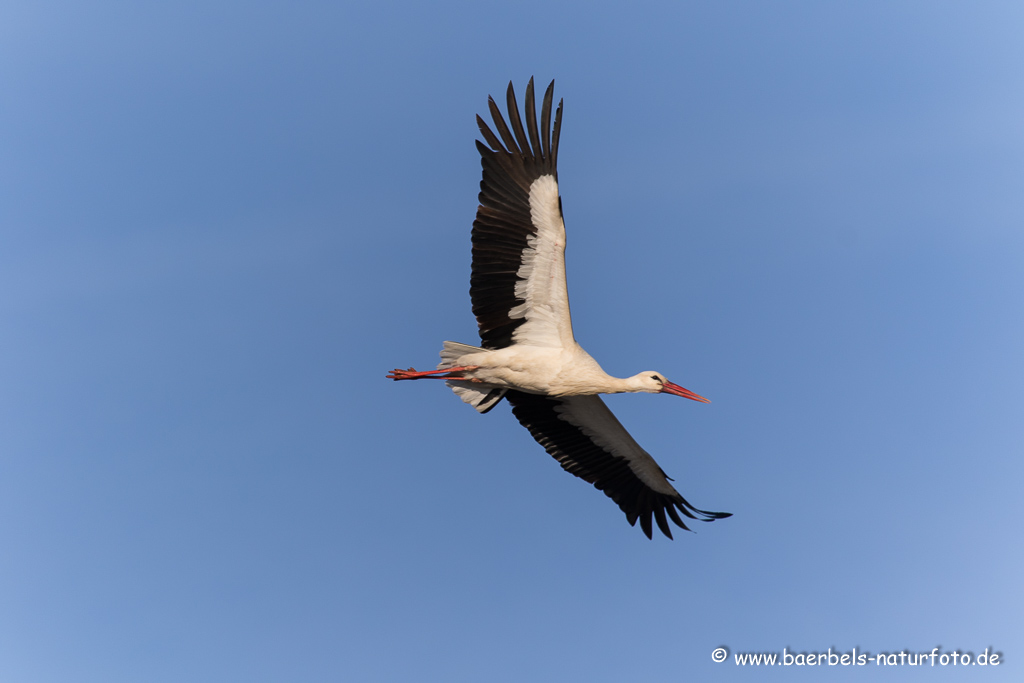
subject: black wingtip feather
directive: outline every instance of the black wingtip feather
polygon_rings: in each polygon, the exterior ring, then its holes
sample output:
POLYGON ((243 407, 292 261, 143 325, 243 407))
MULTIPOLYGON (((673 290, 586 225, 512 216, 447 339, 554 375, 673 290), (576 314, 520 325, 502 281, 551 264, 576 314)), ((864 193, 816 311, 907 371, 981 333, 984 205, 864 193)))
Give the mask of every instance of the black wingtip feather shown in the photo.
POLYGON ((560 99, 555 115, 554 127, 552 135, 552 145, 550 159, 551 168, 557 180, 557 160, 560 135, 561 118, 563 105, 563 101, 560 99))
POLYGON ((492 153, 503 149, 500 142, 483 119, 478 114, 476 117, 478 128, 490 147, 490 150, 479 141, 476 141, 478 151, 483 157, 492 153))
POLYGON ((526 124, 530 139, 530 145, 533 151, 535 157, 544 157, 544 152, 541 144, 537 125, 535 99, 534 96, 534 80, 532 76, 527 86, 525 97, 526 117, 526 124))
POLYGON ((675 509, 676 505, 674 504, 672 505, 666 506, 665 510, 666 510, 669 516, 676 525, 683 529, 688 531, 689 529, 683 521, 679 516, 675 509))
POLYGON ((551 156, 550 134, 551 112, 553 96, 554 81, 553 79, 546 90, 542 105, 542 111, 541 130, 543 134, 542 140, 543 146, 543 154, 545 159, 550 160, 551 156))
POLYGON ((514 133, 519 148, 523 156, 534 156, 527 141, 512 84, 510 80, 506 95, 507 105, 507 110, 509 114, 509 123, 514 133))
POLYGON ((671 530, 666 519, 665 511, 665 507, 654 505, 653 509, 656 521, 660 530, 666 536, 671 540, 672 536, 671 530))
POLYGON ((651 511, 648 509, 640 515, 640 522, 642 530, 648 539, 653 540, 651 515, 651 511))
POLYGON ((508 150, 508 153, 521 156, 522 152, 518 147, 508 127, 500 110, 492 97, 488 97, 488 104, 492 119, 504 144, 504 148, 508 150))

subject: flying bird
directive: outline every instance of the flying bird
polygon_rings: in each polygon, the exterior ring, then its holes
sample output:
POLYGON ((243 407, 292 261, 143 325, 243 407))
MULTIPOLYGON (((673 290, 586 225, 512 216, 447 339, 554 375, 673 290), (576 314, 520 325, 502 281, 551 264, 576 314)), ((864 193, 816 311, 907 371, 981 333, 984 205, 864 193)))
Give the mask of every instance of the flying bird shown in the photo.
POLYGON ((505 398, 517 419, 565 470, 591 483, 619 505, 631 526, 638 521, 647 537, 652 538, 652 517, 666 537, 673 538, 667 519, 688 530, 679 513, 692 520, 713 521, 731 514, 698 510, 679 494, 657 462, 635 441, 598 396, 602 393, 644 392, 670 394, 705 403, 710 401, 666 379, 661 372, 646 371, 625 379, 609 376, 573 337, 563 258, 566 239, 558 187, 557 162, 562 106, 559 102, 551 127, 554 81, 546 88, 538 127, 532 77, 525 92, 525 130, 511 81, 507 89, 508 124, 492 97, 487 100, 497 134, 477 115, 477 124, 486 144, 477 140, 483 172, 478 208, 472 231, 472 265, 470 295, 481 338, 480 347, 445 340, 437 371, 395 370, 386 376, 392 380, 443 379, 460 398, 484 414, 505 398))

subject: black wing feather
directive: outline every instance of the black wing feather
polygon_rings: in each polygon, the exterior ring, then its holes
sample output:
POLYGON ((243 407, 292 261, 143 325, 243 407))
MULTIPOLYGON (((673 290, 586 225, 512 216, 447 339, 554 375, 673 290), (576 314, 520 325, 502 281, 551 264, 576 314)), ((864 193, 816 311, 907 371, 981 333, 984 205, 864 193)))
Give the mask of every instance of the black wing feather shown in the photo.
MULTIPOLYGON (((492 97, 488 97, 488 105, 493 121, 504 144, 504 149, 513 154, 523 154, 522 150, 519 149, 503 117, 499 108, 492 97)), ((518 112, 515 110, 514 115, 518 118, 518 112)), ((510 110, 510 118, 513 114, 510 110)), ((509 86, 511 89, 511 81, 509 86)))
MULTIPOLYGON (((509 113, 509 122, 515 135, 518 146, 521 151, 528 151, 532 149, 527 141, 513 88, 511 81, 507 89, 506 97, 507 109, 509 113)), ((528 91, 532 90, 532 87, 528 87, 528 91)))

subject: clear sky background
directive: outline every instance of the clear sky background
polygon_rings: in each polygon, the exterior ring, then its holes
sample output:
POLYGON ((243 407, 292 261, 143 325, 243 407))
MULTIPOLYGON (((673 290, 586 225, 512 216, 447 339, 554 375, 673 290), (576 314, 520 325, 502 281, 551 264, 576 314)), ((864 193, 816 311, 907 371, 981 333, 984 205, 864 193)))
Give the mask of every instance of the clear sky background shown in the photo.
POLYGON ((1020 681, 1024 649, 1021 524, 1024 505, 1024 8, 1018 2, 524 3, 7 2, 0 9, 0 680, 13 682, 867 680, 878 671, 847 667, 745 669, 710 659, 718 645, 732 652, 998 650, 1006 663, 985 669, 900 667, 887 680, 1020 681), (471 228, 480 174, 474 117, 513 80, 521 96, 530 75, 566 99, 558 169, 569 237, 568 268, 576 337, 615 376, 653 369, 713 400, 710 406, 656 395, 611 396, 609 405, 696 507, 734 512, 734 517, 649 542, 602 493, 563 472, 502 406, 481 417, 438 382, 394 383, 383 378, 391 367, 432 368, 443 340, 478 341, 468 299, 471 228))

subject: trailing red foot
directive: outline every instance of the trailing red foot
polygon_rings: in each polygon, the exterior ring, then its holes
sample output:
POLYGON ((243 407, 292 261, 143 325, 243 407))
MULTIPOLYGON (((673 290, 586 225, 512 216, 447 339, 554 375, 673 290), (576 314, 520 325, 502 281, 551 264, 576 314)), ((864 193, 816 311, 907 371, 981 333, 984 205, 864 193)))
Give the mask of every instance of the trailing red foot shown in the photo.
POLYGON ((417 371, 411 367, 407 370, 395 369, 385 377, 396 381, 401 380, 412 380, 424 378, 447 379, 459 379, 463 378, 462 373, 466 371, 475 370, 479 366, 462 366, 430 371, 417 371))

